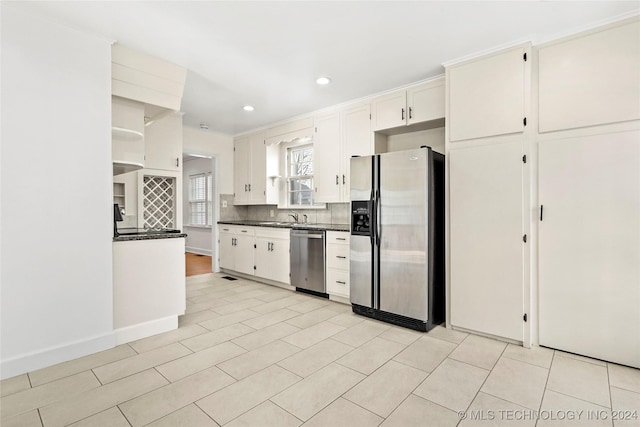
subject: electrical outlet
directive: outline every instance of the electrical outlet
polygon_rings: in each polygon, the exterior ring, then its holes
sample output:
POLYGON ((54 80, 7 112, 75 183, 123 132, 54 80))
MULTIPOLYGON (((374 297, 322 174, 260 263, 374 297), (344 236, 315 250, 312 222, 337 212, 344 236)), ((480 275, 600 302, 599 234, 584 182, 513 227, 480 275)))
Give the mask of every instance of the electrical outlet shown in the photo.
POLYGON ((227 202, 228 201, 224 200, 222 202, 222 207, 225 208, 227 207, 227 202))
POLYGON ((272 219, 275 215, 274 210, 272 209, 270 210, 269 211, 269 215, 272 219))

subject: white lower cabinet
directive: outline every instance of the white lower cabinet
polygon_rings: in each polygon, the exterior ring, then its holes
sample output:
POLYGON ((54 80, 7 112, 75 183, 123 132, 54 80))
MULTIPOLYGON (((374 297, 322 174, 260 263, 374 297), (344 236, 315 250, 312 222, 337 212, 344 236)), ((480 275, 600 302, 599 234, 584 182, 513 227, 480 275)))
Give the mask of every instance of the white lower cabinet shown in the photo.
POLYGON ((349 289, 349 232, 326 231, 326 292, 331 295, 335 295, 348 299, 350 294, 349 289))
POLYGON ((290 284, 289 230, 264 227, 253 227, 239 226, 220 224, 219 229, 219 260, 220 268, 281 283, 290 284))
POLYGON ((225 269, 237 271, 244 274, 254 275, 254 247, 255 232, 253 227, 225 226, 219 227, 220 245, 220 255, 219 259, 220 267, 225 269))
POLYGON ((290 284, 290 262, 289 239, 289 230, 261 228, 256 228, 255 247, 255 276, 283 283, 290 284))

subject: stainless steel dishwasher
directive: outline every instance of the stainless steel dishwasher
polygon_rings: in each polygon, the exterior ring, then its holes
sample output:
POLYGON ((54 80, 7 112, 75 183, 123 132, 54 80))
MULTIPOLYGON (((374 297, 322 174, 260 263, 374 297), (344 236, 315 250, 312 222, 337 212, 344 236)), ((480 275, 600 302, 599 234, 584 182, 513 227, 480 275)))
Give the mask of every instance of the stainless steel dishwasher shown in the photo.
POLYGON ((321 296, 326 296, 325 280, 325 230, 317 230, 292 229, 290 233, 290 261, 291 285, 300 290, 318 294, 324 294, 321 296))

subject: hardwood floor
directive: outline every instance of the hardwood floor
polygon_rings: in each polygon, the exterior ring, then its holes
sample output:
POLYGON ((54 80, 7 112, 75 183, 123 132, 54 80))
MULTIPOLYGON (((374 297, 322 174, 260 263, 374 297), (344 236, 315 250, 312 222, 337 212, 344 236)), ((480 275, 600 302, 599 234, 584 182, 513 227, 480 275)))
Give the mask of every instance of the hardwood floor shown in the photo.
POLYGON ((186 277, 202 274, 212 273, 212 260, 211 256, 201 255, 187 252, 185 253, 186 261, 186 277))

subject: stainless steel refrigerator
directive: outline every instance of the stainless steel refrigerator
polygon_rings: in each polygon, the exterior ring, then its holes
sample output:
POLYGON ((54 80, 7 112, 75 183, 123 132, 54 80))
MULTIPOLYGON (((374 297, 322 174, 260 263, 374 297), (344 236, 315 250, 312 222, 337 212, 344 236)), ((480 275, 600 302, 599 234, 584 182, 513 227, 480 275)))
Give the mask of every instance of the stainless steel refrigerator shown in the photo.
POLYGON ((350 300, 355 313, 418 330, 427 331, 435 325, 444 321, 445 307, 444 262, 445 258, 444 235, 444 155, 432 151, 428 146, 418 149, 351 158, 351 181, 350 300))

